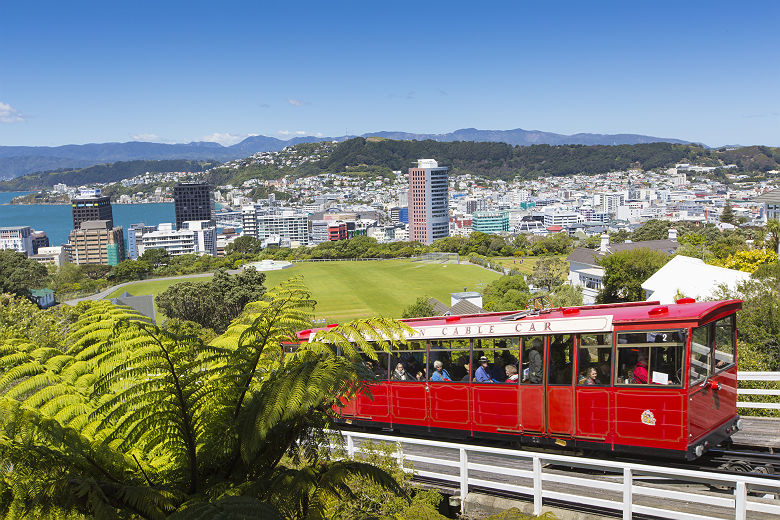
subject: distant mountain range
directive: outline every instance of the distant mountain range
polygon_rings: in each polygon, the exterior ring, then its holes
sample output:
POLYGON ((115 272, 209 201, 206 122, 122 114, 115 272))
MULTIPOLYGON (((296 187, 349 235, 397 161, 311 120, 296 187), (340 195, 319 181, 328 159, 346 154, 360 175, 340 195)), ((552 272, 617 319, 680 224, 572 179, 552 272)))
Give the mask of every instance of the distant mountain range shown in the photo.
MULTIPOLYGON (((226 161, 246 157, 258 152, 277 151, 287 146, 305 142, 342 141, 355 136, 329 137, 304 136, 286 140, 265 136, 251 136, 232 146, 225 146, 212 142, 193 142, 185 144, 168 144, 147 142, 97 143, 51 147, 39 146, 0 146, 0 178, 12 178, 26 173, 86 167, 90 165, 120 161, 181 159, 226 161)), ((538 144, 561 145, 565 144, 604 145, 636 144, 658 142, 689 144, 689 141, 632 134, 601 134, 583 133, 567 135, 531 130, 481 130, 469 128, 443 134, 418 134, 403 132, 378 132, 365 134, 361 137, 376 137, 399 140, 431 140, 443 142, 456 141, 499 142, 522 146, 538 144)))

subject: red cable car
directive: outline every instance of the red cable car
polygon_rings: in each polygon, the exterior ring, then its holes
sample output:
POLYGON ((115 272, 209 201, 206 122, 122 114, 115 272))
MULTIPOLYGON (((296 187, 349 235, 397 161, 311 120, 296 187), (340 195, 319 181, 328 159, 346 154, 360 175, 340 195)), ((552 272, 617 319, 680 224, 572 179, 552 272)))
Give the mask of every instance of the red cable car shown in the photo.
MULTIPOLYGON (((669 305, 643 302, 558 309, 410 319, 403 321, 416 330, 404 348, 390 353, 377 351, 378 362, 363 356, 381 382, 371 385, 373 399, 359 395, 340 410, 339 423, 447 438, 504 439, 519 445, 554 445, 574 449, 598 449, 693 460, 737 431, 741 425, 736 411, 737 389, 736 313, 743 303, 738 300, 701 302, 685 299, 669 305)), ((314 331, 303 331, 298 338, 306 341, 314 331)))

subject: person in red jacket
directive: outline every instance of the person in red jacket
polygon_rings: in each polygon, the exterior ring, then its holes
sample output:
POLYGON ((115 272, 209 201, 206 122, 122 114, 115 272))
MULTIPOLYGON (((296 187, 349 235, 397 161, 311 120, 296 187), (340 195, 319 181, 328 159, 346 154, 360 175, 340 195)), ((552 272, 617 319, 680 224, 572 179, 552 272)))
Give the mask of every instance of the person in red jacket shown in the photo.
POLYGON ((632 374, 633 378, 635 384, 648 384, 648 375, 647 356, 644 352, 640 351, 638 356, 638 360, 636 365, 633 370, 632 374))

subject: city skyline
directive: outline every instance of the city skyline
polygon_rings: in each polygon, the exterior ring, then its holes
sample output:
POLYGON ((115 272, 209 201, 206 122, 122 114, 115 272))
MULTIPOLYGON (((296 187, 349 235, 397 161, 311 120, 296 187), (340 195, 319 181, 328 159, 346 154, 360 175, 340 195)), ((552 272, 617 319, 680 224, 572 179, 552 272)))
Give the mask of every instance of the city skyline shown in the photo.
POLYGON ((0 145, 56 145, 117 141, 188 142, 202 140, 231 144, 253 134, 286 138, 301 135, 337 136, 380 131, 443 133, 460 128, 506 129, 522 128, 561 133, 632 133, 682 139, 714 146, 733 144, 780 145, 780 74, 773 65, 780 54, 773 25, 780 14, 780 4, 757 2, 744 10, 727 3, 655 3, 648 7, 605 2, 596 7, 574 3, 548 6, 499 2, 485 7, 424 5, 401 2, 387 6, 303 4, 276 6, 149 3, 114 5, 90 3, 5 6, 0 42, 0 145))

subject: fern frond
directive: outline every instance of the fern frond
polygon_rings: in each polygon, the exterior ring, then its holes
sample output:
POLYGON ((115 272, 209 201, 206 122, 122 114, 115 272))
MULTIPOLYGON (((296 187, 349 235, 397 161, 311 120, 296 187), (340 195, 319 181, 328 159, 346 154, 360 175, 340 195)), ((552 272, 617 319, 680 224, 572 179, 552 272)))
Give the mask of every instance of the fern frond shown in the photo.
POLYGON ((233 496, 221 498, 213 502, 190 502, 184 505, 179 511, 168 517, 171 520, 283 520, 281 514, 274 508, 266 503, 252 497, 233 496))

